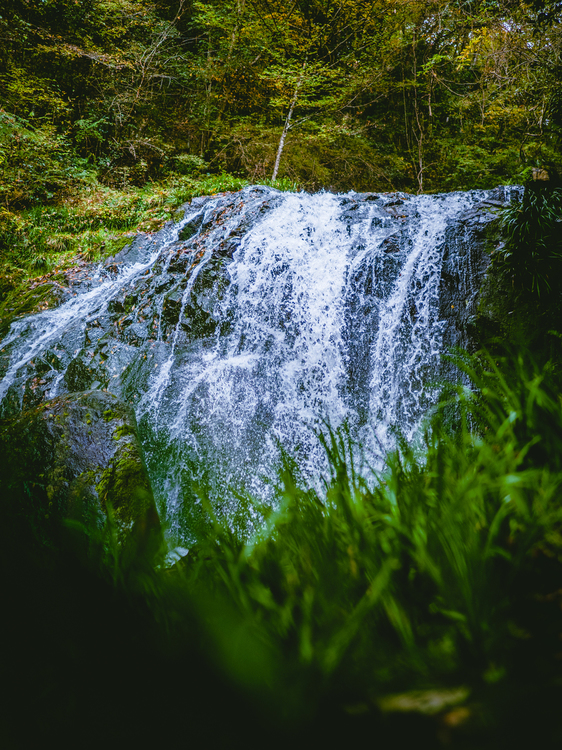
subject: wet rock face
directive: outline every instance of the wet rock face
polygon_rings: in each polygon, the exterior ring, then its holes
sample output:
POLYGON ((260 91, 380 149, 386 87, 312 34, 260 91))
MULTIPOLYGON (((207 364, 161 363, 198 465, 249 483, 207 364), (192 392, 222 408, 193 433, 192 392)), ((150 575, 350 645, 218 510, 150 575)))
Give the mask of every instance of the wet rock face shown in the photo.
POLYGON ((134 404, 141 397, 147 378, 161 363, 164 350, 161 345, 175 345, 180 349, 214 334, 221 320, 220 303, 230 282, 227 271, 234 252, 253 223, 281 201, 282 193, 258 187, 238 194, 195 199, 178 213, 189 213, 190 218, 178 232, 172 221, 156 235, 139 235, 116 256, 108 259, 103 267, 82 263, 55 282, 47 278, 13 309, 3 310, 0 322, 5 337, 0 346, 0 379, 10 381, 5 390, 0 386, 0 417, 6 417, 39 405, 45 400, 61 393, 92 389, 108 390, 134 404), (36 356, 22 356, 14 379, 9 376, 10 365, 17 359, 22 339, 39 338, 45 331, 51 347, 38 347, 36 356), (41 301, 46 298, 52 311, 62 303, 76 302, 76 310, 62 324, 50 323, 48 311, 39 319, 28 314, 41 312, 41 301), (123 275, 123 268, 132 268, 135 263, 141 270, 123 275), (80 300, 91 297, 93 302, 80 305, 80 300))
POLYGON ((24 498, 34 506, 36 521, 45 526, 55 521, 67 518, 83 521, 87 526, 102 528, 108 513, 112 513, 120 534, 125 535, 135 527, 141 535, 157 531, 159 524, 149 479, 143 460, 134 413, 128 406, 111 394, 98 391, 62 395, 3 422, 0 428, 0 449, 1 453, 0 482, 7 496, 24 498))
MULTIPOLYGON (((494 190, 488 191, 486 197, 461 214, 455 224, 448 229, 445 238, 445 248, 440 287, 440 316, 452 322, 444 334, 444 347, 461 346, 470 350, 478 347, 476 319, 480 297, 480 290, 490 258, 489 250, 497 241, 498 228, 497 224, 498 210, 510 203, 513 189, 499 187, 494 190)), ((447 368, 444 374, 449 375, 447 368)))
MULTIPOLYGON (((5 387, 0 386, 0 417, 6 417, 36 406, 58 394, 91 389, 108 390, 134 405, 142 398, 148 378, 162 365, 171 346, 179 353, 230 329, 231 313, 222 303, 231 281, 229 270, 233 255, 251 228, 283 202, 283 194, 270 189, 254 187, 236 194, 195 199, 179 211, 187 216, 178 232, 172 222, 155 235, 140 235, 101 268, 83 262, 55 282, 49 279, 33 288, 18 308, 3 312, 0 324, 5 335, 0 347, 0 380, 4 378, 5 387), (49 312, 29 316, 48 304, 50 311, 62 303, 76 302, 76 311, 62 324, 49 326, 49 312), (49 345, 18 358, 21 339, 39 337, 45 330, 49 345), (8 377, 11 363, 20 358, 15 377, 8 377), (92 297, 93 305, 79 305, 80 297, 92 297), (122 274, 135 263, 139 271, 122 274)), ((350 315, 346 325, 355 327, 356 307, 372 297, 374 314, 377 300, 387 292, 396 280, 410 244, 409 225, 416 220, 417 206, 409 195, 363 193, 340 198, 340 221, 351 238, 358 233, 356 253, 361 251, 366 233, 376 233, 382 250, 369 266, 365 264, 354 272, 353 292, 346 301, 350 315)), ((476 205, 447 230, 444 264, 441 283, 443 317, 464 328, 475 309, 477 290, 467 274, 479 279, 487 264, 483 231, 494 217, 494 209, 505 203, 506 197, 499 188, 497 194, 476 205)), ((350 331, 349 342, 352 349, 364 348, 370 342, 350 331)))
POLYGON ((147 384, 157 373, 173 345, 180 351, 215 334, 219 318, 216 308, 230 282, 225 271, 247 228, 281 199, 281 192, 256 188, 241 194, 196 199, 177 213, 179 220, 188 211, 190 219, 178 230, 172 221, 156 235, 141 234, 102 266, 81 261, 70 270, 38 280, 12 308, 0 310, 0 438, 4 457, 0 483, 25 496, 30 488, 35 508, 41 519, 84 517, 92 525, 103 526, 109 502, 120 527, 128 530, 136 523, 158 524, 150 482, 145 467, 133 409, 146 391, 147 384))
POLYGON ((29 436, 29 425, 38 425, 36 476, 44 459, 51 466, 64 415, 56 405, 69 398, 76 424, 91 421, 83 433, 69 425, 64 440, 72 442, 68 467, 46 481, 38 478, 48 504, 47 487, 64 513, 71 512, 76 487, 101 519, 105 497, 123 510, 123 524, 131 523, 136 511, 128 512, 118 498, 125 483, 104 472, 121 461, 107 448, 92 454, 94 444, 113 446, 101 409, 85 414, 82 399, 69 394, 92 392, 87 399, 117 398, 135 411, 143 450, 158 507, 174 524, 195 499, 192 482, 205 479, 205 465, 214 467, 221 487, 249 478, 248 492, 262 492, 252 478, 267 475, 278 439, 291 451, 298 446, 315 473, 320 471, 315 450, 302 426, 319 416, 337 425, 345 418, 356 428, 383 424, 376 445, 385 444, 387 428, 397 425, 411 433, 433 402, 421 394, 426 383, 452 373, 439 369, 442 350, 451 345, 470 346, 470 321, 476 312, 480 283, 488 261, 488 227, 511 196, 504 190, 430 196, 401 194, 289 195, 262 186, 234 193, 195 199, 179 211, 176 219, 154 235, 141 234, 103 265, 81 263, 60 278, 44 278, 14 310, 0 310, 0 416, 29 436), (93 475, 77 460, 83 450, 97 467, 93 475), (54 410, 62 422, 42 414, 54 410))

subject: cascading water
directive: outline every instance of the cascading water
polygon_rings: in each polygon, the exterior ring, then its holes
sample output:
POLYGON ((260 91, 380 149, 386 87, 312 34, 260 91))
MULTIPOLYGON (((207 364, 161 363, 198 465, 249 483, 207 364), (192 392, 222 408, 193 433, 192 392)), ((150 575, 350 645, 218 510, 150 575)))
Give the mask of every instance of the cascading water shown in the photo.
POLYGON ((198 199, 188 206, 183 219, 150 239, 138 238, 123 255, 83 277, 79 290, 58 308, 15 320, 2 344, 0 395, 3 414, 14 413, 65 392, 95 388, 108 389, 134 406, 155 496, 177 540, 189 539, 189 526, 199 499, 197 487, 205 484, 211 496, 227 512, 233 512, 236 494, 246 492, 263 496, 274 469, 279 444, 295 455, 304 473, 313 479, 322 471, 323 455, 313 431, 323 420, 335 427, 346 420, 374 464, 392 443, 392 427, 399 427, 411 441, 436 397, 435 380, 443 374, 440 363, 444 345, 465 343, 463 326, 474 305, 485 261, 474 224, 487 222, 485 206, 506 200, 502 191, 413 197, 403 194, 284 194, 268 188, 249 188, 237 194, 198 199))
POLYGON ((425 195, 416 199, 419 218, 410 226, 408 255, 387 297, 381 300, 379 308, 379 322, 376 340, 371 353, 372 373, 370 384, 370 418, 379 440, 385 447, 389 448, 388 427, 399 426, 407 439, 412 440, 421 417, 434 402, 436 394, 432 382, 438 372, 442 348, 443 334, 448 321, 440 315, 440 288, 445 232, 449 223, 470 205, 470 196, 454 194, 440 200, 425 195))

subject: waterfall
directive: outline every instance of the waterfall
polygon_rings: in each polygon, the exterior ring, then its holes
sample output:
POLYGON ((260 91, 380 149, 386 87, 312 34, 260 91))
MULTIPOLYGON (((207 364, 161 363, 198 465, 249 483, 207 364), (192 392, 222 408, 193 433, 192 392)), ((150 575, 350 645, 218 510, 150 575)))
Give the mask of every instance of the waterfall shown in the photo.
POLYGON ((304 474, 314 481, 323 471, 323 454, 313 431, 326 422, 335 427, 347 421, 351 434, 364 445, 369 463, 380 466, 382 451, 392 447, 394 427, 412 441, 436 399, 444 346, 467 343, 464 323, 474 308, 485 263, 478 226, 488 221, 485 206, 507 199, 501 190, 429 196, 398 194, 284 194, 270 188, 252 187, 238 193, 193 200, 182 219, 153 237, 140 237, 116 259, 91 269, 68 299, 54 309, 15 319, 0 346, 0 399, 4 416, 65 392, 90 388, 106 388, 134 406, 155 496, 176 540, 188 540, 204 485, 222 512, 234 513, 241 493, 267 497, 280 444, 296 457, 304 474))
POLYGON ((372 374, 370 385, 370 419, 379 440, 386 448, 390 447, 388 428, 394 426, 400 427, 407 439, 412 440, 421 418, 433 404, 437 394, 432 382, 439 370, 444 330, 448 323, 440 314, 440 285, 443 260, 445 232, 449 223, 470 205, 470 198, 464 195, 454 194, 438 200, 426 195, 416 198, 418 217, 408 228, 408 254, 388 295, 379 302, 379 322, 376 340, 371 352, 372 374))

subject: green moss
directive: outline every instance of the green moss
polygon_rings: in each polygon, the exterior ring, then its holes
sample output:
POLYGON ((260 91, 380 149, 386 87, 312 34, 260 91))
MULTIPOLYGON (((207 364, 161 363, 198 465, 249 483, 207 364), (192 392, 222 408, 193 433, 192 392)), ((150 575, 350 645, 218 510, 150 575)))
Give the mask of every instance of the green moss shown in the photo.
POLYGON ((103 257, 108 257, 116 254, 131 243, 131 238, 128 234, 125 236, 115 237, 107 240, 103 252, 103 257))
POLYGON ((145 471, 139 452, 134 444, 127 443, 121 449, 110 464, 103 472, 101 478, 96 487, 102 506, 107 513, 109 507, 119 525, 129 528, 136 519, 152 505, 152 495, 145 471))
POLYGON ((126 436, 135 434, 135 430, 131 426, 127 424, 123 424, 114 431, 113 438, 116 441, 120 440, 121 438, 126 436))
POLYGON ((107 514, 113 517, 121 534, 120 543, 135 525, 148 534, 159 525, 149 481, 143 462, 132 416, 127 407, 110 394, 88 392, 61 397, 18 416, 0 422, 0 450, 3 460, 0 464, 1 499, 20 509, 21 514, 30 519, 40 538, 53 539, 57 531, 44 525, 60 523, 62 519, 78 520, 89 528, 99 528, 105 524, 107 514), (85 423, 93 425, 91 433, 96 436, 94 441, 84 435, 85 423), (77 462, 88 467, 77 476, 74 470, 77 462))

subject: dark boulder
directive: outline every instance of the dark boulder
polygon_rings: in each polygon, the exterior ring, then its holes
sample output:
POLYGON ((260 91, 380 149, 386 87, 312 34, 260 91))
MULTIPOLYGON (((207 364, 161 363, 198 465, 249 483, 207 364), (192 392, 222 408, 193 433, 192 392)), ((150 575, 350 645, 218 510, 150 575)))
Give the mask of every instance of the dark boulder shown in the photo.
POLYGON ((159 520, 137 433, 136 421, 132 409, 112 394, 95 390, 59 396, 0 424, 0 447, 2 458, 0 469, 0 483, 3 502, 19 503, 21 512, 27 514, 42 537, 49 539, 64 518, 80 521, 91 529, 102 529, 110 513, 121 541, 132 531, 140 540, 159 535, 159 520))

